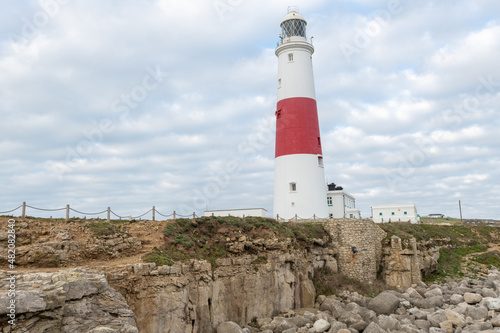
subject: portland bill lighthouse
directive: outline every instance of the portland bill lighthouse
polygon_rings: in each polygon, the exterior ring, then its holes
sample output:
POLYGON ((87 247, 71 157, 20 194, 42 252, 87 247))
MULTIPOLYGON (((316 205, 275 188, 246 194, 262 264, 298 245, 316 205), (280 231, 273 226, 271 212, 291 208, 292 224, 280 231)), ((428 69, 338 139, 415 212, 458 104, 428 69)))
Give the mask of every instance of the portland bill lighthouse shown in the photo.
POLYGON ((280 41, 275 51, 278 61, 278 99, 276 113, 276 135, 274 189, 274 216, 288 220, 295 218, 328 218, 328 213, 322 151, 314 83, 312 63, 313 46, 306 36, 306 27, 307 23, 296 7, 289 7, 288 12, 281 23, 281 30, 280 41))

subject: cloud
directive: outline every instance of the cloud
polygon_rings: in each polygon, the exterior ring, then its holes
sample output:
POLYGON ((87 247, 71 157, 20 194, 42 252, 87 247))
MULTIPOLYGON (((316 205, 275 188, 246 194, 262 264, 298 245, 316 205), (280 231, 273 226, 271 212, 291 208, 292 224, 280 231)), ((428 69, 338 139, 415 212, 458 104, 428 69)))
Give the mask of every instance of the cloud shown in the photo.
MULTIPOLYGON (((279 24, 289 4, 284 1, 217 1, 186 3, 164 0, 137 2, 131 1, 95 3, 53 0, 52 13, 36 1, 8 4, 0 15, 0 115, 0 156, 1 211, 17 207, 22 201, 48 208, 70 205, 85 211, 100 211, 108 206, 124 215, 138 215, 155 205, 163 212, 225 208, 262 207, 272 211, 274 151, 274 123, 277 65, 274 49, 280 31, 279 24), (160 71, 161 80, 151 79, 160 71)), ((315 53, 313 58, 326 176, 355 196, 363 216, 369 216, 372 203, 415 202, 421 214, 440 212, 456 216, 458 199, 474 208, 464 212, 470 216, 500 218, 495 199, 499 189, 499 143, 495 140, 500 100, 500 75, 495 56, 500 53, 498 14, 500 3, 490 0, 479 3, 422 1, 416 4, 403 0, 392 13, 390 1, 317 1, 297 3, 308 22, 308 36, 314 36, 315 53), (340 46, 344 43, 358 48, 348 61, 340 46), (390 19, 376 21, 384 11, 391 13, 390 19), (358 44, 368 36, 367 44, 358 44)))

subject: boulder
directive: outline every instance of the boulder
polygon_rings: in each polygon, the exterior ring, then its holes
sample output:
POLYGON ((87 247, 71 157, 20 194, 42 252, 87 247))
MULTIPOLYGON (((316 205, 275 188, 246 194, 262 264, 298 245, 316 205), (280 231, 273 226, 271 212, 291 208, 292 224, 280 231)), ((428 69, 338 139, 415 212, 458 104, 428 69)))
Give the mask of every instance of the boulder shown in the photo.
POLYGON ((475 304, 481 302, 482 298, 483 297, 479 294, 466 292, 465 294, 464 292, 464 301, 469 304, 475 304))
POLYGON ((375 322, 371 322, 365 329, 363 332, 364 333, 386 333, 387 331, 383 329, 377 324, 375 322))
POLYGON ((371 300, 368 305, 369 309, 375 312, 379 315, 382 314, 387 314, 385 315, 392 314, 398 308, 400 301, 398 297, 390 293, 385 292, 380 294, 371 300))
POLYGON ((344 305, 338 300, 337 300, 335 296, 328 296, 323 302, 320 307, 320 311, 324 311, 328 310, 336 319, 340 317, 345 311, 344 309, 344 305))
POLYGON ((451 304, 456 305, 460 304, 460 303, 464 302, 464 297, 462 295, 458 294, 454 294, 450 297, 449 301, 451 304))
POLYGON ((488 310, 484 307, 480 307, 468 306, 465 313, 466 317, 470 317, 474 320, 478 321, 485 320, 488 318, 488 310))
POLYGON ((435 312, 433 313, 428 315, 427 318, 427 319, 431 325, 431 326, 436 327, 440 327, 439 324, 447 320, 447 319, 446 315, 442 312, 435 312))
POLYGON ((490 321, 492 325, 492 326, 496 327, 500 327, 500 315, 497 315, 497 316, 491 319, 490 321))
POLYGON ((331 326, 329 331, 327 332, 330 333, 337 333, 341 330, 343 329, 347 329, 347 325, 344 323, 336 321, 332 321, 334 322, 331 322, 331 326))
POLYGON ((490 299, 486 299, 484 303, 486 307, 490 310, 500 311, 500 298, 488 298, 490 299))
POLYGON ((453 324, 450 320, 446 320, 446 321, 440 323, 440 326, 441 330, 447 333, 453 333, 453 324))
POLYGON ((327 321, 323 319, 319 319, 321 320, 317 320, 313 325, 313 327, 317 333, 321 333, 326 331, 330 328, 331 324, 327 321))
POLYGON ((217 333, 244 333, 241 327, 237 324, 231 321, 227 321, 229 322, 224 322, 220 324, 219 325, 217 328, 217 333))
POLYGON ((399 330, 401 326, 399 321, 395 318, 388 316, 384 315, 380 315, 378 318, 378 324, 383 330, 390 331, 399 330))
POLYGON ((455 327, 459 327, 461 328, 465 326, 465 319, 463 316, 456 312, 451 310, 446 310, 445 313, 447 320, 451 321, 455 327))

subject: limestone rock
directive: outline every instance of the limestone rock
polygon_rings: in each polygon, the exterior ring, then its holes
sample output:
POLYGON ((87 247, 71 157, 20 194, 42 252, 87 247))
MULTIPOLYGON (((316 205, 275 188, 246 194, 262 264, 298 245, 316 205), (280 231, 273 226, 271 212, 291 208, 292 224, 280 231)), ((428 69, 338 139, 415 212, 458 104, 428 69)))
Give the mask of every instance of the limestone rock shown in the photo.
POLYGON ((464 299, 466 303, 471 304, 475 304, 481 302, 482 298, 483 297, 479 294, 471 293, 468 292, 464 294, 464 299))
POLYGON ((489 298, 491 299, 486 299, 484 303, 486 307, 490 310, 500 311, 500 298, 489 298))
POLYGON ((331 312, 331 313, 336 319, 340 317, 345 311, 344 306, 339 300, 337 300, 335 296, 328 296, 323 302, 320 307, 320 310, 323 311, 327 310, 331 312))
POLYGON ((369 302, 368 307, 370 310, 374 311, 378 314, 392 314, 398 307, 400 302, 398 298, 394 295, 390 293, 381 293, 369 302))
MULTIPOLYGON (((16 332, 87 332, 102 333, 106 332, 137 333, 136 318, 121 294, 111 288, 103 274, 87 269, 73 269, 51 273, 28 273, 18 276, 16 282, 16 288, 18 292, 16 296, 17 305, 16 312, 17 318, 16 332)), ((7 286, 0 283, 0 303, 5 305, 7 294, 4 290, 7 286)), ((4 274, 0 273, 0 280, 4 280, 4 274)), ((4 311, 3 305, 0 311, 4 311)))
POLYGON ((315 332, 321 333, 326 331, 330 328, 331 324, 327 321, 323 319, 319 319, 321 320, 318 320, 314 323, 313 328, 317 331, 315 332))
POLYGON ((455 327, 459 327, 461 328, 465 326, 465 318, 464 318, 459 314, 458 313, 451 310, 446 310, 445 313, 447 320, 451 321, 455 327))
POLYGON ((474 320, 486 320, 488 317, 488 311, 486 308, 482 307, 480 307, 468 306, 466 309, 466 313, 465 313, 467 317, 471 317, 474 320))
POLYGON ((363 332, 366 333, 386 333, 387 331, 383 329, 378 325, 375 322, 371 322, 365 329, 363 332))
POLYGON ((462 295, 458 294, 453 294, 450 298, 450 303, 456 305, 460 304, 460 303, 464 302, 464 297, 462 295))
POLYGON ((244 332, 240 326, 235 323, 231 321, 227 321, 229 322, 224 322, 220 324, 217 328, 217 333, 244 333, 244 332))

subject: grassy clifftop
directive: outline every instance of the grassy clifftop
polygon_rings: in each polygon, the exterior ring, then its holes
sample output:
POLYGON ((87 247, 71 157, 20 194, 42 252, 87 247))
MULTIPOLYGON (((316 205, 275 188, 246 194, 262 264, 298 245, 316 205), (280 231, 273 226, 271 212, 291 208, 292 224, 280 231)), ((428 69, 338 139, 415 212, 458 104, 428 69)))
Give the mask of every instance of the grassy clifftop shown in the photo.
POLYGON ((230 253, 236 254, 243 253, 258 254, 262 249, 308 248, 315 243, 321 243, 323 239, 330 239, 320 223, 280 223, 273 219, 256 217, 239 218, 235 217, 202 217, 195 219, 178 219, 169 223, 163 231, 164 235, 164 246, 154 248, 152 252, 145 256, 145 261, 154 262, 158 265, 170 265, 179 260, 195 258, 209 260, 215 267, 217 258, 224 257, 230 253))
POLYGON ((389 242, 390 237, 394 235, 398 236, 403 240, 411 238, 415 238, 419 244, 419 250, 427 248, 439 247, 439 255, 438 266, 435 272, 427 276, 424 276, 424 280, 430 282, 438 280, 443 280, 449 277, 454 278, 469 275, 474 276, 494 266, 500 269, 500 258, 499 254, 500 240, 500 228, 488 226, 439 225, 433 224, 386 223, 379 226, 387 232, 386 242, 389 242))

